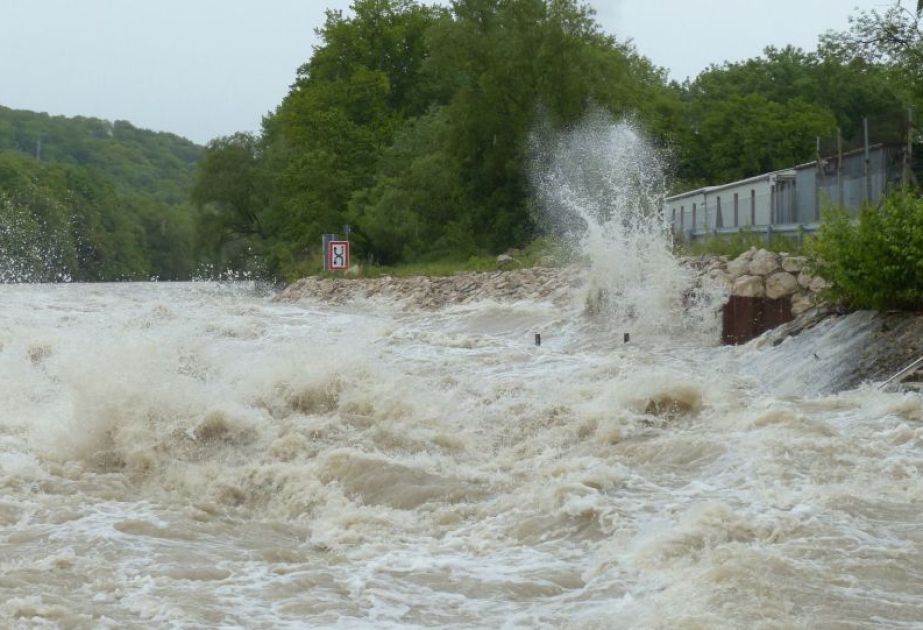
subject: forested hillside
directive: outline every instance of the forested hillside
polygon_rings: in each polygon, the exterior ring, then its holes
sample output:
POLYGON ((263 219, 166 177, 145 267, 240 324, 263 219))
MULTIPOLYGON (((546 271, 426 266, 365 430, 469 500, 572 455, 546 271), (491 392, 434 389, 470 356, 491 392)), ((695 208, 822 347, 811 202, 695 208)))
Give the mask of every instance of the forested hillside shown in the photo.
POLYGON ((756 60, 712 66, 690 83, 672 82, 634 47, 602 32, 588 7, 573 0, 455 0, 446 7, 431 7, 412 0, 355 0, 351 14, 329 11, 316 52, 299 70, 289 94, 264 122, 261 135, 236 134, 211 141, 203 158, 193 198, 201 208, 214 255, 235 266, 265 265, 270 274, 293 276, 316 268, 320 234, 351 223, 359 256, 384 263, 467 257, 525 244, 544 231, 528 183, 528 137, 537 127, 566 127, 594 107, 634 120, 672 160, 676 189, 731 180, 815 159, 817 137, 836 138, 838 127, 847 138, 860 130, 863 116, 901 126, 907 107, 921 102, 915 56, 921 39, 907 12, 892 11, 858 18, 850 32, 826 34, 815 53, 792 48, 769 49, 756 60), (892 41, 895 25, 902 25, 903 43, 892 41))
POLYGON ((112 122, 89 118, 69 118, 0 107, 0 281, 82 280, 163 279, 190 278, 196 267, 195 237, 198 212, 188 200, 202 148, 178 136, 139 129, 124 121, 112 122))

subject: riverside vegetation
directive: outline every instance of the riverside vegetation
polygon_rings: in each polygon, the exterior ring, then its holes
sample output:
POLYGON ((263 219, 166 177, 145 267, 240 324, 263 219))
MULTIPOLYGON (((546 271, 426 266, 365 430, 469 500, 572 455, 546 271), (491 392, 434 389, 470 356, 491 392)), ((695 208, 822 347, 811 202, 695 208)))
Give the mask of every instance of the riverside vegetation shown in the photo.
MULTIPOLYGON (((546 259, 538 267, 487 271, 467 271, 444 277, 415 276, 338 279, 319 276, 307 276, 287 287, 277 299, 283 302, 294 302, 304 299, 340 304, 356 300, 380 297, 402 300, 405 307, 432 310, 447 306, 489 300, 501 301, 544 300, 566 305, 582 294, 587 303, 588 310, 592 310, 591 283, 587 283, 588 271, 580 263, 553 267, 555 261, 546 259)), ((793 315, 801 315, 824 301, 829 285, 825 279, 814 274, 806 257, 774 252, 754 247, 736 257, 709 255, 680 257, 681 264, 694 269, 699 274, 699 282, 710 282, 731 295, 750 297, 786 298, 791 300, 793 315)), ((498 262, 504 264, 509 256, 500 256, 498 262)))
POLYGON ((742 62, 713 65, 691 80, 672 81, 633 45, 603 32, 589 6, 572 0, 459 0, 435 8, 412 0, 354 0, 349 14, 329 10, 313 55, 299 68, 288 95, 263 121, 260 134, 238 133, 212 140, 204 149, 178 137, 135 129, 129 123, 55 117, 0 108, 0 253, 8 280, 189 278, 202 266, 243 271, 288 281, 320 270, 319 234, 353 226, 354 257, 370 269, 380 265, 480 266, 478 261, 544 237, 565 237, 543 215, 527 173, 537 157, 529 152, 530 135, 573 126, 592 108, 635 121, 670 161, 674 191, 725 181, 816 159, 816 136, 856 138, 865 116, 872 118, 874 138, 885 138, 905 117, 906 108, 923 104, 923 44, 916 11, 898 7, 856 15, 849 31, 823 35, 815 52, 789 47, 767 49, 762 56, 742 62))
POLYGON ((89 118, 64 118, 0 107, 0 282, 79 280, 187 279, 196 271, 196 211, 188 196, 202 148, 178 136, 138 129, 123 120, 113 123, 89 118))
MULTIPOLYGON (((319 271, 319 235, 352 224, 355 253, 360 260, 386 265, 444 260, 465 261, 476 255, 500 253, 556 231, 546 219, 527 174, 538 156, 529 152, 530 136, 573 126, 593 108, 633 120, 672 162, 675 189, 727 181, 816 159, 816 136, 857 136, 864 117, 900 125, 907 106, 923 101, 916 56, 923 44, 908 15, 896 10, 859 16, 851 31, 825 35, 814 53, 793 48, 767 49, 761 58, 710 67, 693 80, 674 82, 630 44, 603 33, 588 7, 576 2, 461 0, 434 8, 409 0, 356 0, 351 15, 330 10, 313 57, 301 67, 289 93, 265 121, 260 135, 238 134, 211 141, 202 160, 193 196, 205 211, 215 255, 235 267, 261 267, 274 276, 292 279, 319 271), (902 44, 893 39, 894 25, 901 25, 902 44)), ((883 137, 886 131, 873 124, 873 133, 883 137)))

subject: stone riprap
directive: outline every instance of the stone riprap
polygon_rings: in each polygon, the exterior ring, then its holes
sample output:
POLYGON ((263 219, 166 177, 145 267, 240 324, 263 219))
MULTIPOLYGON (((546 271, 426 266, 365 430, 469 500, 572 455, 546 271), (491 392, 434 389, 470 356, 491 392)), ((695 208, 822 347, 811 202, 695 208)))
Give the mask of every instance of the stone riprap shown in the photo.
POLYGON ((798 316, 822 302, 822 293, 829 287, 824 279, 813 275, 809 271, 809 262, 806 257, 772 252, 754 247, 734 259, 724 256, 708 256, 685 258, 681 262, 697 269, 703 275, 723 285, 731 295, 746 297, 790 298, 793 315, 798 316))
POLYGON ((570 300, 574 290, 585 285, 587 272, 584 268, 571 266, 559 268, 540 267, 490 272, 465 272, 445 277, 430 277, 426 276, 366 278, 353 279, 339 278, 306 277, 289 286, 277 299, 284 302, 294 302, 304 298, 311 298, 333 303, 344 303, 360 299, 380 297, 401 300, 406 306, 434 310, 448 305, 461 304, 490 299, 499 301, 546 300, 561 304, 570 300))
MULTIPOLYGON (((589 272, 585 267, 573 265, 562 267, 540 267, 484 272, 464 272, 445 277, 417 276, 413 277, 343 278, 306 277, 289 286, 277 299, 284 302, 293 302, 306 298, 341 304, 360 299, 379 297, 400 300, 408 307, 435 310, 448 305, 469 303, 489 299, 498 301, 545 300, 560 304, 569 303, 577 290, 586 286, 589 272)), ((819 303, 819 295, 827 286, 823 279, 809 274, 805 257, 790 256, 753 248, 734 260, 724 256, 689 257, 681 259, 682 263, 725 287, 729 294, 752 297, 791 298, 793 314, 797 316, 819 303)))

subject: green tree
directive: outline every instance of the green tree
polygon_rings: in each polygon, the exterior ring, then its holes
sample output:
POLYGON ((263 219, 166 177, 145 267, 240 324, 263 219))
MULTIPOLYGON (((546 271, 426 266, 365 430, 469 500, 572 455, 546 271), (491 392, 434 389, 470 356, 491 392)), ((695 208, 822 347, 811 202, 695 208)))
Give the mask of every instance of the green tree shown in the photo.
POLYGON ((871 65, 888 69, 894 75, 896 87, 903 92, 906 99, 920 105, 923 101, 923 5, 918 2, 915 9, 905 6, 904 2, 897 0, 889 8, 882 10, 861 11, 850 18, 851 28, 846 33, 830 33, 822 38, 823 48, 832 54, 851 60, 861 60, 871 65))
MULTIPOLYGON (((85 117, 68 118, 0 107, 0 150, 9 151, 8 163, 13 160, 35 179, 31 186, 7 184, 7 198, 17 197, 17 225, 24 228, 31 220, 49 221, 50 206, 60 209, 62 221, 74 232, 62 240, 60 234, 46 231, 39 244, 23 233, 23 246, 34 252, 43 250, 48 269, 58 269, 64 275, 86 280, 146 277, 150 275, 173 279, 190 278, 195 265, 193 249, 175 244, 172 235, 182 240, 197 216, 188 202, 196 162, 202 148, 178 136, 139 129, 124 121, 111 122, 85 117), (69 252, 71 244, 78 259, 56 258, 51 252, 69 252)), ((20 247, 17 261, 34 260, 28 266, 35 269, 36 254, 28 258, 20 247)), ((36 277, 51 280, 58 276, 42 271, 36 277)))
POLYGON ((468 256, 477 249, 470 225, 465 224, 465 215, 459 212, 467 203, 465 187, 460 178, 460 168, 454 158, 444 150, 450 125, 446 108, 436 108, 405 126, 382 158, 373 186, 356 192, 350 203, 350 220, 360 227, 359 235, 365 251, 380 262, 389 263, 429 256, 468 256))
POLYGON ((894 308, 917 310, 923 307, 923 201, 915 191, 906 190, 892 193, 880 208, 868 205, 861 210, 858 221, 853 221, 843 209, 827 209, 819 234, 813 246, 813 252, 818 261, 818 272, 832 283, 831 295, 855 308, 885 309, 894 308))
POLYGON ((693 184, 713 184, 810 161, 816 157, 816 136, 834 138, 838 127, 846 138, 857 136, 864 117, 901 121, 902 98, 888 73, 862 59, 843 57, 827 46, 817 53, 809 53, 793 47, 765 50, 763 56, 741 62, 713 66, 682 87, 686 123, 691 132, 683 136, 679 160, 681 179, 693 184))
POLYGON ((405 0, 356 0, 352 6, 354 16, 346 17, 340 12, 330 11, 319 34, 323 42, 310 61, 299 69, 297 80, 277 110, 265 119, 261 143, 264 150, 262 162, 270 176, 269 193, 263 197, 270 269, 288 276, 300 272, 323 232, 338 231, 347 220, 349 202, 354 192, 372 186, 379 159, 408 117, 424 112, 432 92, 423 68, 427 52, 425 32, 440 11, 405 0))
POLYGON ((244 132, 210 141, 198 165, 197 177, 190 196, 199 209, 199 245, 211 253, 209 259, 220 265, 229 264, 246 267, 253 247, 259 247, 266 235, 265 220, 259 195, 260 181, 262 174, 259 158, 259 142, 253 135, 244 132))

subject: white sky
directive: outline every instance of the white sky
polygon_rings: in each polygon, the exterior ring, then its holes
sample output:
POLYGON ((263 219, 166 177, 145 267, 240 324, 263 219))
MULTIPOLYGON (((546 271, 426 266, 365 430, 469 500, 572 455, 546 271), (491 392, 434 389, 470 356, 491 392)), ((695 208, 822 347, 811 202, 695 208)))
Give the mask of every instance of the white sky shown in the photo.
MULTIPOLYGON (((297 67, 309 59, 316 40, 313 29, 323 23, 325 7, 347 9, 351 0, 0 0, 0 105, 69 116, 82 115, 114 120, 127 120, 140 127, 177 133, 200 143, 238 131, 258 131, 262 116, 275 108, 288 91, 297 67)), ((710 64, 758 56, 765 46, 791 44, 813 50, 819 34, 829 29, 843 30, 853 9, 886 8, 892 0, 635 0, 590 0, 604 29, 622 39, 632 38, 640 52, 670 71, 671 78, 693 77, 710 64)))

